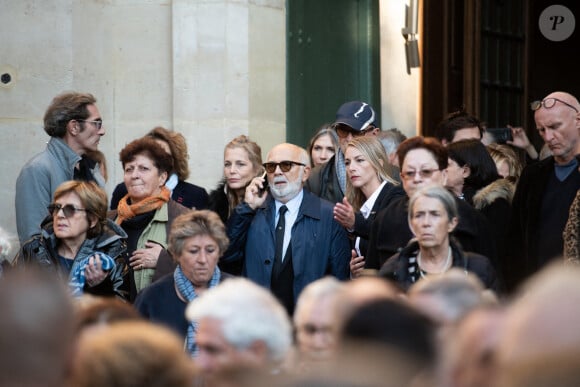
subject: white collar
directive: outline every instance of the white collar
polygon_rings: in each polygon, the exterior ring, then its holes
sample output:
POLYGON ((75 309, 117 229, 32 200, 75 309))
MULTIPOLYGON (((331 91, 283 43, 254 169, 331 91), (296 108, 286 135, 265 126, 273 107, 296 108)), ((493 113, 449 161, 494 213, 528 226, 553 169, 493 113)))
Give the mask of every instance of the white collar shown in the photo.
POLYGON ((386 185, 387 181, 383 181, 381 184, 365 202, 361 208, 360 211, 361 213, 365 219, 369 216, 376 201, 380 193, 384 187, 386 185))

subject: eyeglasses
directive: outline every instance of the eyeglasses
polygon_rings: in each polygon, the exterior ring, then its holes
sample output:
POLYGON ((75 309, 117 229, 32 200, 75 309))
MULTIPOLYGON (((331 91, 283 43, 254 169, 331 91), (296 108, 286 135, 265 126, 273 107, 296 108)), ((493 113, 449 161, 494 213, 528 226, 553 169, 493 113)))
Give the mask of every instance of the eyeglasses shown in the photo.
POLYGON ((337 134, 340 138, 344 138, 348 137, 349 134, 351 134, 353 138, 364 136, 366 132, 370 131, 371 130, 375 128, 371 126, 370 125, 367 129, 359 131, 353 130, 351 129, 347 126, 340 124, 334 127, 335 130, 337 134))
POLYGON ((101 129, 103 122, 99 120, 92 121, 84 120, 80 120, 78 121, 94 124, 97 129, 101 129))
POLYGON ((577 112, 578 113, 579 112, 577 108, 570 104, 564 101, 557 98, 547 98, 541 101, 537 100, 530 103, 530 107, 532 111, 535 111, 539 109, 543 106, 547 109, 549 109, 553 107, 556 103, 557 102, 559 102, 571 108, 577 112))
POLYGON ((264 167, 268 173, 274 173, 277 167, 279 166, 281 171, 283 172, 287 172, 291 170, 291 168, 295 165, 305 166, 305 164, 297 162, 284 160, 286 161, 277 162, 268 162, 263 164, 264 167))
POLYGON ((438 169, 420 169, 422 170, 413 171, 409 171, 401 172, 401 176, 406 180, 410 180, 414 178, 418 173, 421 178, 429 178, 436 172, 440 170, 438 169))
POLYGON ((75 212, 80 211, 88 211, 85 209, 77 208, 75 207, 71 204, 63 205, 55 203, 50 205, 47 208, 49 212, 53 217, 57 215, 60 210, 62 209, 64 216, 67 218, 74 216, 75 212))

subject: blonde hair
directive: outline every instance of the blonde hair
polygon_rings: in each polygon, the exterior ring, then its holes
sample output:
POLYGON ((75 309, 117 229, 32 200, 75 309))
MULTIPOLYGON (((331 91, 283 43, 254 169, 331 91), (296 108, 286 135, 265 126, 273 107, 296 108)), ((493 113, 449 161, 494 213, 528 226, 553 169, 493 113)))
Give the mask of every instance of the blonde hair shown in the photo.
MULTIPOLYGON (((387 181, 394 185, 398 185, 399 183, 389 175, 386 168, 389 164, 387 155, 383 146, 377 138, 365 136, 355 138, 348 143, 347 147, 353 147, 361 152, 363 156, 371 165, 375 171, 380 182, 387 181)), ((347 179, 346 197, 353 207, 355 211, 358 211, 367 199, 364 195, 361 189, 353 186, 349 179, 347 179)))
MULTIPOLYGON (((263 170, 262 163, 262 155, 260 146, 255 142, 250 140, 248 136, 244 135, 239 135, 232 140, 225 146, 224 153, 225 155, 225 150, 239 148, 245 150, 248 155, 248 158, 252 164, 255 174, 258 175, 263 170)), ((240 202, 237 194, 233 190, 227 189, 227 193, 229 208, 229 213, 231 214, 233 210, 240 202)))
POLYGON ((523 164, 517 154, 515 150, 508 145, 502 144, 492 143, 487 146, 487 150, 496 164, 497 166, 500 162, 504 161, 508 167, 509 171, 509 176, 518 181, 523 169, 523 164))

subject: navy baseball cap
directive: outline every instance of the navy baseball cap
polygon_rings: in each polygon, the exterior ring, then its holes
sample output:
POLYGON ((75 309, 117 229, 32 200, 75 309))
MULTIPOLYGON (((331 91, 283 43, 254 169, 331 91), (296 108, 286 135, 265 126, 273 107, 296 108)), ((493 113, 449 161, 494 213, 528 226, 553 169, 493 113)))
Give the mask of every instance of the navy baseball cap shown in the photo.
POLYGON ((357 131, 361 131, 367 128, 369 125, 374 124, 376 116, 375 112, 369 104, 359 101, 350 101, 341 105, 336 114, 336 119, 335 124, 344 124, 352 128, 357 131))

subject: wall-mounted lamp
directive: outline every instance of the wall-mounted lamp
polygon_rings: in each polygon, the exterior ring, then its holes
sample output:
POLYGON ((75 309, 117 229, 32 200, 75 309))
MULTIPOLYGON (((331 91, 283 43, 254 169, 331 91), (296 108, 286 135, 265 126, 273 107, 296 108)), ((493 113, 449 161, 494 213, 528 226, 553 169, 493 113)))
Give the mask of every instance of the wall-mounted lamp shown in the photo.
POLYGON ((402 34, 405 40, 405 49, 406 55, 407 73, 411 75, 411 68, 415 68, 420 67, 420 61, 417 37, 416 36, 418 32, 418 4, 419 0, 410 0, 410 5, 405 5, 405 16, 406 24, 404 28, 402 28, 402 34))

